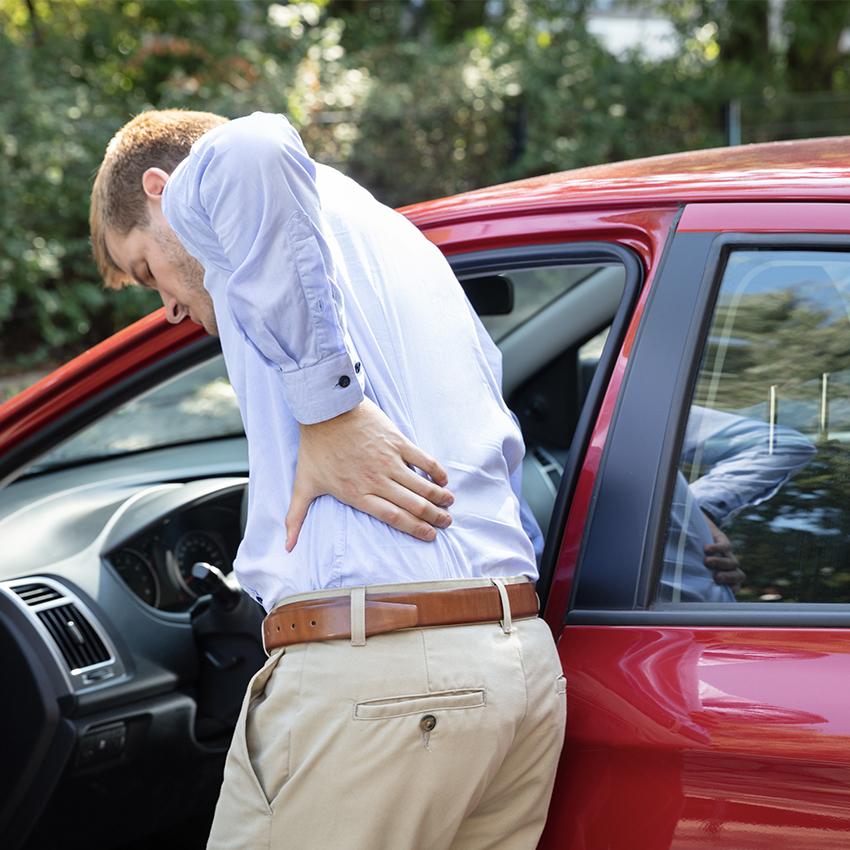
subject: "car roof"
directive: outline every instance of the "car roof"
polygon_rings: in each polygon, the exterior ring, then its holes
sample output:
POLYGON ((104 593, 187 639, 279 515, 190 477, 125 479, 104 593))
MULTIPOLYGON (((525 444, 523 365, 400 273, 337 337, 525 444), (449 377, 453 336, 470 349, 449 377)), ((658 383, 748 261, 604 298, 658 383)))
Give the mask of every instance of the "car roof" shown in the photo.
POLYGON ((691 151, 593 166, 528 178, 399 208, 421 227, 429 227, 445 221, 563 207, 615 206, 679 202, 785 200, 850 200, 850 136, 755 144, 691 151))

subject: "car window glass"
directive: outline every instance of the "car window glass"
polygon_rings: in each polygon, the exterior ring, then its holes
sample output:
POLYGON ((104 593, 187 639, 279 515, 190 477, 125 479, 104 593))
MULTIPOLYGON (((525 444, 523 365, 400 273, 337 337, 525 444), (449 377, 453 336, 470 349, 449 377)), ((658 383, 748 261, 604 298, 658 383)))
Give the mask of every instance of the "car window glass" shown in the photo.
POLYGON ((99 458, 170 445, 219 437, 242 436, 244 432, 235 394, 228 379, 223 358, 220 354, 211 359, 180 373, 119 407, 53 449, 39 460, 31 471, 91 458, 99 458))
POLYGON ((481 320, 495 342, 499 342, 557 298, 587 279, 600 269, 601 263, 593 264, 547 266, 512 270, 500 273, 513 282, 514 304, 510 313, 502 315, 481 315, 481 320))
POLYGON ((731 253, 725 269, 696 384, 674 485, 656 602, 850 602, 850 400, 850 253, 826 251, 741 250, 731 253), (731 585, 722 581, 724 573, 735 580, 731 585))

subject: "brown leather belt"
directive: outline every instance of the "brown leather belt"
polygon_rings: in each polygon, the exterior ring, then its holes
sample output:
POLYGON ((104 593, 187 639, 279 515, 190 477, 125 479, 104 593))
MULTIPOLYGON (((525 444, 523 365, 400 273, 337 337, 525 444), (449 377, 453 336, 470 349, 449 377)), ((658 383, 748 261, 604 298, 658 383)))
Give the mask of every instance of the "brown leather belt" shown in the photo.
MULTIPOLYGON (((502 621, 503 615, 500 593, 496 585, 483 585, 477 587, 440 589, 430 591, 408 592, 401 591, 365 593, 365 636, 369 636, 408 628, 502 621)), ((263 639, 267 653, 276 648, 303 642, 351 638, 351 599, 349 594, 302 601, 278 606, 266 616, 263 622, 263 639)), ((537 616, 539 606, 533 582, 505 583, 512 619, 537 616)))

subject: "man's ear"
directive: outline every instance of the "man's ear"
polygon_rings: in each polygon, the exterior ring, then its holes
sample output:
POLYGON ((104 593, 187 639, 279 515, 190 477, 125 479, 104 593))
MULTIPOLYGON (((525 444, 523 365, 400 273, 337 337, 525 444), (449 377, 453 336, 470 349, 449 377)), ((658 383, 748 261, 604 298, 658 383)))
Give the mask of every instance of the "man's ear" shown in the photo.
POLYGON ((143 189, 148 198, 153 199, 159 199, 169 178, 169 174, 160 168, 156 167, 150 167, 142 174, 142 183, 143 189))

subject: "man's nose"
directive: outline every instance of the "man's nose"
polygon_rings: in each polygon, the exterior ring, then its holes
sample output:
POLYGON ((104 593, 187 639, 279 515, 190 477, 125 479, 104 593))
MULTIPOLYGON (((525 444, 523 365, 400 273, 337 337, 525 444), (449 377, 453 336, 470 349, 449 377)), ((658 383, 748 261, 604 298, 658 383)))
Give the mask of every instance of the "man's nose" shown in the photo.
POLYGON ((166 315, 166 319, 171 323, 178 323, 183 320, 188 313, 187 309, 184 307, 173 297, 162 294, 161 295, 165 307, 166 315))

